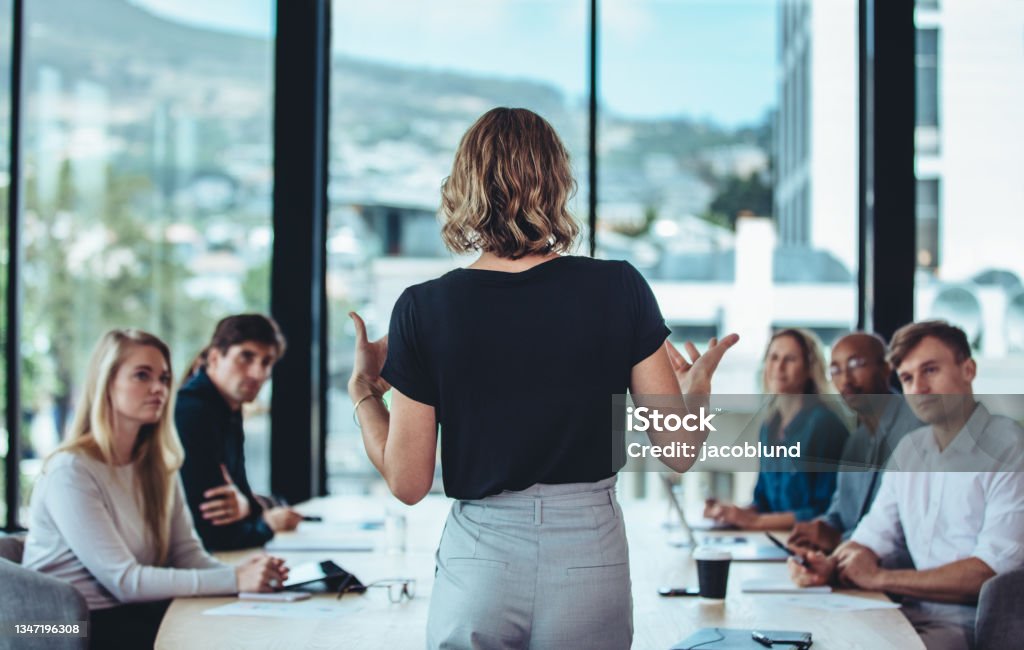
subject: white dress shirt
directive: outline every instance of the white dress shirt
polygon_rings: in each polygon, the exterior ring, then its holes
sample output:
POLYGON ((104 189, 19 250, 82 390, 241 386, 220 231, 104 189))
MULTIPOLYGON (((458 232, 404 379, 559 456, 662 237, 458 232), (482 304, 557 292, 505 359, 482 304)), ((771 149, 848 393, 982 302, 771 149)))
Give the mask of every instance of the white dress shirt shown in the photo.
POLYGON ((881 558, 894 553, 904 541, 917 570, 926 570, 971 557, 979 558, 998 574, 1024 565, 1024 430, 1010 418, 992 415, 979 403, 964 427, 943 450, 939 449, 931 426, 925 426, 907 435, 897 446, 871 509, 854 531, 851 540, 870 548, 881 558))

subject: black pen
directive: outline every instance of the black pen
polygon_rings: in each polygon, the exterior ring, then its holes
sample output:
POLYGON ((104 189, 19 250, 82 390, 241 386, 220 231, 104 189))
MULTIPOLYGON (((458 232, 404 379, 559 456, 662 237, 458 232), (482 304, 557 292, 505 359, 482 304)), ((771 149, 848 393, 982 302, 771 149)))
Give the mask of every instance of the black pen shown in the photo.
POLYGON ((771 542, 786 552, 789 556, 793 557, 794 561, 802 567, 809 568, 806 560, 803 556, 799 555, 789 548, 778 539, 770 533, 766 532, 765 534, 771 542))
MULTIPOLYGON (((269 500, 272 507, 290 507, 290 505, 286 499, 279 495, 272 495, 269 500)), ((302 521, 307 522, 322 522, 323 520, 322 516, 314 515, 302 515, 302 521)))

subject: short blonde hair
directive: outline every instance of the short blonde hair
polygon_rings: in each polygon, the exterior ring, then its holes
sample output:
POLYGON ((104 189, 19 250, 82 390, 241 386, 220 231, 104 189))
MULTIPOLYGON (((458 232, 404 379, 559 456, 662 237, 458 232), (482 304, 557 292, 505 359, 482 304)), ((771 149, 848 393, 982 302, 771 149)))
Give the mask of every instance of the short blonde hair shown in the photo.
MULTIPOLYGON (((106 332, 94 348, 75 415, 64 442, 57 450, 86 454, 109 465, 114 465, 113 406, 110 396, 110 387, 129 352, 136 347, 152 347, 159 351, 167 364, 168 376, 172 376, 170 351, 167 345, 156 336, 136 329, 117 329, 106 332)), ((169 554, 170 512, 174 494, 175 475, 183 463, 184 453, 173 422, 174 394, 169 388, 168 400, 158 421, 141 427, 133 449, 131 462, 135 465, 136 495, 140 500, 150 541, 157 551, 158 565, 164 565, 169 554)))
POLYGON ((482 115, 463 136, 455 156, 451 174, 442 185, 442 212, 445 218, 441 236, 451 252, 462 253, 477 250, 491 253, 504 258, 517 259, 527 255, 569 251, 579 233, 579 227, 566 206, 576 189, 568 152, 552 126, 537 114, 523 108, 495 108, 482 115))

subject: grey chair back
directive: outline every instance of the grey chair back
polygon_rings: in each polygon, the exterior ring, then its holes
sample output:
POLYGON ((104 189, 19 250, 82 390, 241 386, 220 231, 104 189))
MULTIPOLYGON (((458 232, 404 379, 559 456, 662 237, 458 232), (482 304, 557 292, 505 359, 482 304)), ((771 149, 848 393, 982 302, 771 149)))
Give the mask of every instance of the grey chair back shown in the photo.
POLYGON ((1020 647, 1024 634, 1024 569, 1018 569, 995 576, 985 582, 980 592, 975 629, 975 650, 1003 650, 1007 648, 1020 647))
POLYGON ((22 560, 24 547, 24 535, 20 534, 16 535, 6 535, 0 534, 0 558, 7 560, 16 564, 20 564, 22 560))
MULTIPOLYGON (((89 610, 83 597, 71 584, 41 573, 20 566, 24 547, 24 537, 19 535, 0 536, 0 597, 0 619, 5 623, 64 623, 87 622, 89 618, 89 610)), ((0 636, 0 650, 20 650, 53 649, 84 650, 88 647, 87 637, 49 636, 26 637, 5 633, 0 636)))

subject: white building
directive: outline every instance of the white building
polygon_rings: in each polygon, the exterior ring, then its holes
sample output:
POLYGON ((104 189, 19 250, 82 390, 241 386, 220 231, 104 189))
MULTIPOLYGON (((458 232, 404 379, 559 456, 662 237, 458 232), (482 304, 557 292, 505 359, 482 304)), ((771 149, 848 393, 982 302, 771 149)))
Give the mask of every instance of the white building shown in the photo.
POLYGON ((814 2, 807 0, 780 0, 778 66, 779 108, 776 121, 775 210, 781 244, 792 246, 804 245, 829 251, 851 271, 857 268, 858 150, 857 0, 833 0, 814 2))
MULTIPOLYGON (((916 89, 917 261, 919 270, 915 300, 915 318, 944 317, 965 327, 983 356, 995 361, 1024 351, 1024 321, 1018 313, 1024 305, 1024 214, 1024 187, 1019 156, 1024 149, 1024 125, 1020 118, 1024 97, 1024 2, 1013 0, 918 0, 916 11, 916 89)), ((780 98, 776 129, 777 146, 775 207, 780 243, 825 249, 855 271, 858 209, 858 79, 857 0, 780 0, 778 75, 780 98)), ((1015 369, 1021 360, 1010 359, 1015 369)))

